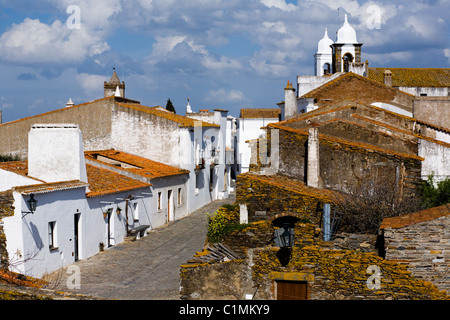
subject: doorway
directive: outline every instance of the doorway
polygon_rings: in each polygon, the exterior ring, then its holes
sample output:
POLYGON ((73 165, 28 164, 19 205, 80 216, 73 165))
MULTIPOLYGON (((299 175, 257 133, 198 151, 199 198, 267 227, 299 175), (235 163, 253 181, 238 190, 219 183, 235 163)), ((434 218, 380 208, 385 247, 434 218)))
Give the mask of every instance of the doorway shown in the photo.
POLYGON ((80 222, 80 218, 81 214, 80 213, 76 213, 75 215, 74 213, 74 258, 75 262, 79 260, 79 231, 80 227, 79 226, 80 222))
POLYGON ((114 237, 112 233, 112 230, 114 230, 111 219, 113 210, 112 209, 108 209, 107 212, 107 246, 108 248, 113 246, 114 245, 113 241, 114 237))
POLYGON ((276 281, 276 292, 277 300, 307 300, 307 281, 288 281, 282 280, 284 281, 276 281))
POLYGON ((168 221, 173 221, 174 219, 174 209, 173 198, 173 194, 172 190, 168 190, 167 201, 168 219, 168 221))

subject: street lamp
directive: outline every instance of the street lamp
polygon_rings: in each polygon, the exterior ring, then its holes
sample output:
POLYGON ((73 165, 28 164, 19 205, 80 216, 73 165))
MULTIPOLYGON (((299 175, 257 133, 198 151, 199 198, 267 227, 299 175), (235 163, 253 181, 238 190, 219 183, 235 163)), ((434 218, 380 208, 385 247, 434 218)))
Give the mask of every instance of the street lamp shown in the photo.
POLYGON ((283 248, 291 248, 293 245, 293 234, 291 233, 291 229, 289 225, 289 223, 285 223, 283 227, 284 228, 284 232, 283 233, 279 235, 279 239, 280 247, 283 248))
POLYGON ((32 214, 36 211, 37 205, 37 201, 38 200, 34 199, 34 194, 30 194, 30 196, 29 200, 26 201, 27 205, 29 211, 23 211, 21 212, 26 214, 24 215, 21 216, 24 217, 28 214, 30 213, 32 214))
POLYGON ((280 247, 280 249, 277 253, 276 255, 280 262, 283 267, 287 266, 289 263, 291 256, 291 252, 294 242, 294 235, 291 231, 291 229, 289 223, 284 223, 283 227, 284 231, 283 232, 279 231, 277 235, 277 241, 280 247))

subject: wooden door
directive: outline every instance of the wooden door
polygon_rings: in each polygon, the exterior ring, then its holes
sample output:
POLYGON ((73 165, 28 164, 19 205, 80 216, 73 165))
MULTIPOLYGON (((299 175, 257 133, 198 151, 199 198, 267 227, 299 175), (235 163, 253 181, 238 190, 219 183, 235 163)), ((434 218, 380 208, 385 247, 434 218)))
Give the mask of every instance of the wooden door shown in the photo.
POLYGON ((307 282, 301 281, 277 281, 276 284, 277 296, 277 300, 307 300, 307 282))

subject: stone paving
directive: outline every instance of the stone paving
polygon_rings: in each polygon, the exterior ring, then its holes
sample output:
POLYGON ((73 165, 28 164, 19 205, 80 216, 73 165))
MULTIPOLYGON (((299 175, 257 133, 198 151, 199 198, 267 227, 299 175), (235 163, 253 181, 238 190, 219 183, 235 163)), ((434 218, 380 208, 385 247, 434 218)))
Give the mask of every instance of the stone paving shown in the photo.
POLYGON ((207 222, 206 213, 212 213, 225 203, 234 203, 234 196, 228 199, 215 201, 194 212, 188 216, 157 229, 150 231, 147 236, 135 241, 128 241, 113 247, 87 259, 78 261, 74 264, 80 268, 81 282, 81 289, 68 290, 67 279, 71 274, 66 268, 52 274, 48 279, 55 290, 63 291, 105 299, 148 300, 170 300, 179 299, 180 277, 179 279, 180 265, 192 258, 196 251, 201 251, 204 245, 207 229, 207 222))

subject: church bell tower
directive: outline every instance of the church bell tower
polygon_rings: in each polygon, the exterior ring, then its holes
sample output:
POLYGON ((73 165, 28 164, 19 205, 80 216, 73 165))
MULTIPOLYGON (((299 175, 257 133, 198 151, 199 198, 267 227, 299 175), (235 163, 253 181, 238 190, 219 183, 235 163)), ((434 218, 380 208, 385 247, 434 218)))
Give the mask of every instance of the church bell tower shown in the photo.
POLYGON ((355 66, 361 64, 361 51, 362 43, 358 43, 355 30, 353 28, 348 22, 347 14, 345 14, 345 21, 342 27, 338 30, 337 34, 337 38, 336 42, 332 44, 332 73, 341 72, 347 72, 351 71, 352 66, 355 66))

